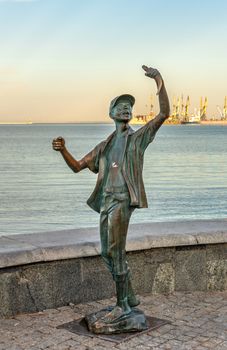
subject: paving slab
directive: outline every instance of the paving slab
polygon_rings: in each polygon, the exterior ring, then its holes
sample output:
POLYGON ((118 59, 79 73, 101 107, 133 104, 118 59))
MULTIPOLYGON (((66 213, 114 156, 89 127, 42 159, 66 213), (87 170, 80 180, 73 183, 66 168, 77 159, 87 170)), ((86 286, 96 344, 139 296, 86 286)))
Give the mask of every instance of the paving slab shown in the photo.
POLYGON ((117 344, 113 342, 94 337, 76 334, 65 329, 57 328, 67 322, 71 322, 82 317, 87 313, 103 308, 104 305, 110 305, 115 302, 115 298, 75 305, 71 304, 67 306, 36 313, 20 315, 7 319, 0 319, 0 350, 39 350, 43 349, 56 350, 107 350, 112 349, 116 350, 137 349, 146 350, 161 349, 194 350, 208 349, 223 350, 227 349, 227 292, 196 292, 190 293, 176 292, 168 295, 154 295, 148 294, 140 296, 141 302, 140 308, 149 316, 168 320, 172 323, 164 325, 159 328, 142 334, 138 333, 137 336, 117 344))

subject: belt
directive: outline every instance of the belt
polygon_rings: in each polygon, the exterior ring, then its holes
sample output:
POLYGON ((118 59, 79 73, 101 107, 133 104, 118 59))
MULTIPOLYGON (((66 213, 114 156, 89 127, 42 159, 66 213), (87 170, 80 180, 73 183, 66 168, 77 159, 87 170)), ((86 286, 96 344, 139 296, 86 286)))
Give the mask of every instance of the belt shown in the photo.
POLYGON ((123 193, 128 192, 128 190, 127 186, 123 185, 125 186, 119 186, 105 187, 104 190, 105 192, 110 193, 123 193))

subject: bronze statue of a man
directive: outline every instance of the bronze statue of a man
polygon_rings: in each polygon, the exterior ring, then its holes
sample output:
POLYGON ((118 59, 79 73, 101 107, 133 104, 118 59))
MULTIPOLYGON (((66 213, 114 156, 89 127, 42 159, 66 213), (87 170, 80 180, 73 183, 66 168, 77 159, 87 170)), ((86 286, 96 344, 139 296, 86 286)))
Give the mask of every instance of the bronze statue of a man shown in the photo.
POLYGON ((53 150, 60 151, 68 166, 76 173, 88 167, 93 172, 98 174, 96 186, 93 192, 87 202, 89 206, 100 214, 100 224, 101 252, 104 262, 111 273, 116 285, 117 302, 115 307, 101 317, 102 323, 110 324, 123 319, 132 313, 132 308, 138 305, 139 301, 136 297, 132 288, 130 273, 127 262, 125 249, 127 233, 130 218, 132 213, 135 208, 143 208, 147 207, 147 202, 142 175, 144 153, 147 147, 153 140, 157 131, 169 115, 169 102, 163 80, 158 70, 142 66, 145 71, 146 76, 155 80, 157 84, 159 97, 160 111, 158 115, 152 120, 135 132, 128 125, 132 117, 132 108, 135 102, 134 97, 128 94, 122 95, 113 99, 110 104, 109 114, 115 123, 116 129, 106 140, 101 142, 90 152, 80 160, 75 160, 66 148, 64 139, 61 136, 53 140, 53 150))

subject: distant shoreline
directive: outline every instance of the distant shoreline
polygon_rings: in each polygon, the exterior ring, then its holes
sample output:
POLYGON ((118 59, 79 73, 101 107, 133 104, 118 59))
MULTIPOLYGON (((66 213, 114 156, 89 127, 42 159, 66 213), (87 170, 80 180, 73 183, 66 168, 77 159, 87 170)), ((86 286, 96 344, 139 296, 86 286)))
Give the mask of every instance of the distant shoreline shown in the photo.
POLYGON ((199 124, 204 125, 227 125, 227 121, 219 120, 221 121, 215 120, 216 121, 212 120, 210 120, 205 121, 201 121, 201 123, 199 124))
POLYGON ((111 125, 114 123, 108 122, 45 122, 29 122, 31 123, 23 122, 0 122, 0 125, 34 125, 63 125, 68 124, 66 125, 77 124, 83 124, 87 125, 92 124, 100 124, 111 125))
MULTIPOLYGON (((40 122, 28 122, 30 123, 24 122, 0 122, 0 125, 9 125, 7 126, 14 125, 29 125, 27 126, 36 125, 66 125, 64 124, 71 125, 76 124, 80 125, 84 124, 85 125, 90 125, 94 124, 98 125, 102 124, 107 125, 111 125, 114 123, 108 122, 93 122, 89 121, 91 122, 50 122, 46 123, 40 122)), ((198 125, 206 125, 210 126, 214 125, 227 126, 227 119, 226 121, 220 120, 221 121, 215 120, 209 120, 205 121, 201 121, 198 125)), ((181 125, 180 123, 176 124, 172 123, 167 123, 169 124, 164 124, 169 126, 176 125, 181 125)), ((131 124, 133 123, 129 124, 133 126, 138 125, 140 125, 141 126, 145 124, 131 124)))

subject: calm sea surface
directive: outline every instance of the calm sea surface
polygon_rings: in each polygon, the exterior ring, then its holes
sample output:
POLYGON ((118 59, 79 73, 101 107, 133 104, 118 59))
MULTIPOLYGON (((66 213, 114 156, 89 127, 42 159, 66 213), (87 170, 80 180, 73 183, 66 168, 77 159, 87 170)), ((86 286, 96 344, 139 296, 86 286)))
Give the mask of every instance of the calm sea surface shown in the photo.
MULTIPOLYGON (((97 125, 93 124, 83 125, 69 125, 65 124, 57 125, 35 125, 0 125, 1 150, 0 185, 1 190, 0 213, 0 234, 31 233, 75 228, 87 226, 98 226, 100 216, 86 205, 86 201, 93 189, 96 181, 96 175, 87 170, 75 174, 67 167, 59 153, 52 151, 51 142, 53 137, 62 136, 66 138, 68 148, 76 158, 80 158, 111 133, 114 129, 114 125, 97 125)), ((146 151, 143 175, 149 204, 149 209, 135 210, 131 222, 143 222, 172 221, 190 219, 206 219, 227 217, 227 127, 219 126, 197 126, 162 126, 155 139, 146 151)))

